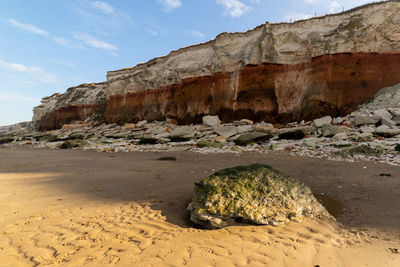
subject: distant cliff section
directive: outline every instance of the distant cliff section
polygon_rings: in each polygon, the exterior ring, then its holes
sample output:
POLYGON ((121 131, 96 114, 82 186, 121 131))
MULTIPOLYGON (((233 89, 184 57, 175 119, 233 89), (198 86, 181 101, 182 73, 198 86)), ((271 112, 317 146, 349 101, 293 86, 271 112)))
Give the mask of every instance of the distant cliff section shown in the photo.
POLYGON ((160 120, 166 118, 172 118, 183 124, 198 122, 205 114, 218 115, 224 122, 244 118, 252 119, 256 121, 283 122, 312 119, 326 115, 336 116, 350 113, 355 107, 371 97, 382 88, 400 83, 400 1, 389 1, 366 5, 343 13, 290 23, 271 24, 267 23, 245 33, 224 33, 209 42, 180 49, 166 56, 154 59, 131 68, 108 72, 106 82, 95 84, 87 84, 68 89, 66 93, 44 98, 41 105, 34 108, 33 120, 44 130, 59 128, 64 124, 74 120, 84 120, 92 116, 109 123, 135 122, 141 120, 160 120))

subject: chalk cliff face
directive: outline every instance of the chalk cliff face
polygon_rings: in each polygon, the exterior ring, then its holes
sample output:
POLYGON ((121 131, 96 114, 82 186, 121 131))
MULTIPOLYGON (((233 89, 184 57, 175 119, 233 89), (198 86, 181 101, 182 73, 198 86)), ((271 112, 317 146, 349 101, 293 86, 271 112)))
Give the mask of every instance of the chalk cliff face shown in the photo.
POLYGON ((64 94, 43 99, 43 104, 34 110, 34 121, 38 122, 42 129, 56 128, 71 120, 83 119, 96 113, 101 113, 105 121, 122 123, 131 121, 160 119, 168 117, 176 119, 181 123, 197 122, 205 114, 218 114, 222 120, 227 121, 245 117, 259 121, 280 122, 313 118, 325 115, 343 115, 350 112, 359 104, 370 98, 381 88, 400 83, 400 1, 392 1, 384 3, 372 4, 343 13, 293 23, 271 24, 267 23, 245 33, 223 33, 210 42, 173 51, 168 56, 157 58, 132 68, 108 72, 107 82, 71 88, 64 94))

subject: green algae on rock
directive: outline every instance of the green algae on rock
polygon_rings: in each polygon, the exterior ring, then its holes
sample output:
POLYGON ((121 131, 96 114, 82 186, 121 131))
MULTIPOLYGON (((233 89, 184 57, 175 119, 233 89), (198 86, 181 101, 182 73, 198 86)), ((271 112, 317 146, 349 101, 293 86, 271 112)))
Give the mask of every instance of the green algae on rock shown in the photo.
POLYGON ((285 175, 269 166, 261 164, 253 164, 248 166, 240 166, 219 171, 212 175, 195 184, 195 195, 192 201, 187 208, 191 214, 190 218, 192 222, 210 229, 216 229, 242 222, 265 225, 276 225, 284 223, 290 220, 301 221, 303 217, 315 218, 333 218, 321 204, 316 199, 309 188, 301 182, 285 175))

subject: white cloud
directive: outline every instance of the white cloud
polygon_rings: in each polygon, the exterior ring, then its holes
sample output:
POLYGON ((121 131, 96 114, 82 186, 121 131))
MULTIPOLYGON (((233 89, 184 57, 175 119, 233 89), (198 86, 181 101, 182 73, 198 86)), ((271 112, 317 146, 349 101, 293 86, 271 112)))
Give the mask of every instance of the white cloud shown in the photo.
POLYGON ((158 2, 162 4, 164 6, 165 10, 165 11, 169 12, 175 9, 180 7, 182 4, 180 0, 158 0, 158 2))
POLYGON ((194 31, 191 31, 191 34, 196 37, 201 38, 205 38, 205 35, 201 32, 196 30, 192 30, 194 31))
POLYGON ((155 30, 151 29, 148 30, 148 31, 151 35, 155 36, 159 36, 159 32, 155 30))
POLYGON ((304 20, 312 18, 314 15, 309 14, 295 13, 294 14, 290 14, 285 16, 286 21, 292 21, 292 22, 300 20, 304 20))
POLYGON ((66 47, 73 48, 82 48, 84 47, 80 44, 72 40, 62 37, 57 36, 53 36, 48 32, 45 30, 31 24, 26 24, 14 19, 6 19, 5 20, 8 24, 12 26, 34 34, 42 36, 57 43, 66 47))
POLYGON ((251 9, 249 6, 238 0, 217 0, 217 4, 222 5, 224 9, 225 14, 226 14, 232 17, 240 17, 251 9))
POLYGON ((307 3, 312 4, 317 4, 321 1, 319 0, 303 0, 307 3))
POLYGON ((39 99, 34 98, 23 95, 13 93, 2 91, 0 91, 0 100, 3 101, 9 101, 22 102, 35 103, 39 102, 39 99))
POLYGON ((0 69, 2 69, 14 72, 24 73, 28 75, 32 78, 41 82, 46 83, 56 83, 58 82, 57 77, 53 74, 46 71, 42 68, 35 66, 28 66, 21 64, 8 62, 1 60, 0 61, 0 69))
POLYGON ((10 25, 14 27, 19 28, 23 30, 34 34, 41 35, 47 37, 51 36, 50 35, 48 32, 42 29, 30 24, 26 24, 18 21, 14 19, 6 19, 5 21, 10 25))
POLYGON ((79 33, 74 33, 73 36, 76 40, 81 41, 87 45, 92 47, 95 48, 104 50, 117 51, 118 49, 119 48, 112 44, 111 44, 96 38, 91 35, 87 33, 77 32, 79 33))
POLYGON ((330 3, 329 7, 330 7, 329 11, 330 13, 334 13, 340 11, 341 5, 339 2, 335 1, 334 1, 330 3))
POLYGON ((104 13, 105 14, 109 14, 114 13, 114 8, 110 5, 104 2, 100 1, 94 1, 96 2, 92 2, 91 5, 92 7, 97 9, 104 13))

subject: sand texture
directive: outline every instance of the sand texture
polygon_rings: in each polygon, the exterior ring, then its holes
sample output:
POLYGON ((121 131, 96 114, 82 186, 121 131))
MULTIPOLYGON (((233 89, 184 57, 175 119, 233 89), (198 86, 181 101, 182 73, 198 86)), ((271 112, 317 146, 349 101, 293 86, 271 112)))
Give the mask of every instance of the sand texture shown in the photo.
POLYGON ((336 266, 400 266, 400 171, 398 167, 369 162, 352 163, 293 157, 276 154, 219 154, 205 155, 186 152, 162 153, 99 153, 87 151, 68 151, 5 147, 0 147, 0 266, 94 266, 113 264, 124 266, 336 266), (193 196, 193 183, 219 169, 258 162, 270 165, 300 180, 309 186, 318 197, 322 199, 337 221, 308 220, 301 223, 292 222, 280 227, 239 225, 217 230, 205 230, 196 228, 188 222, 186 207, 193 196), (156 159, 168 156, 176 157, 177 161, 160 161, 156 159), (379 176, 388 173, 392 176, 379 176))

